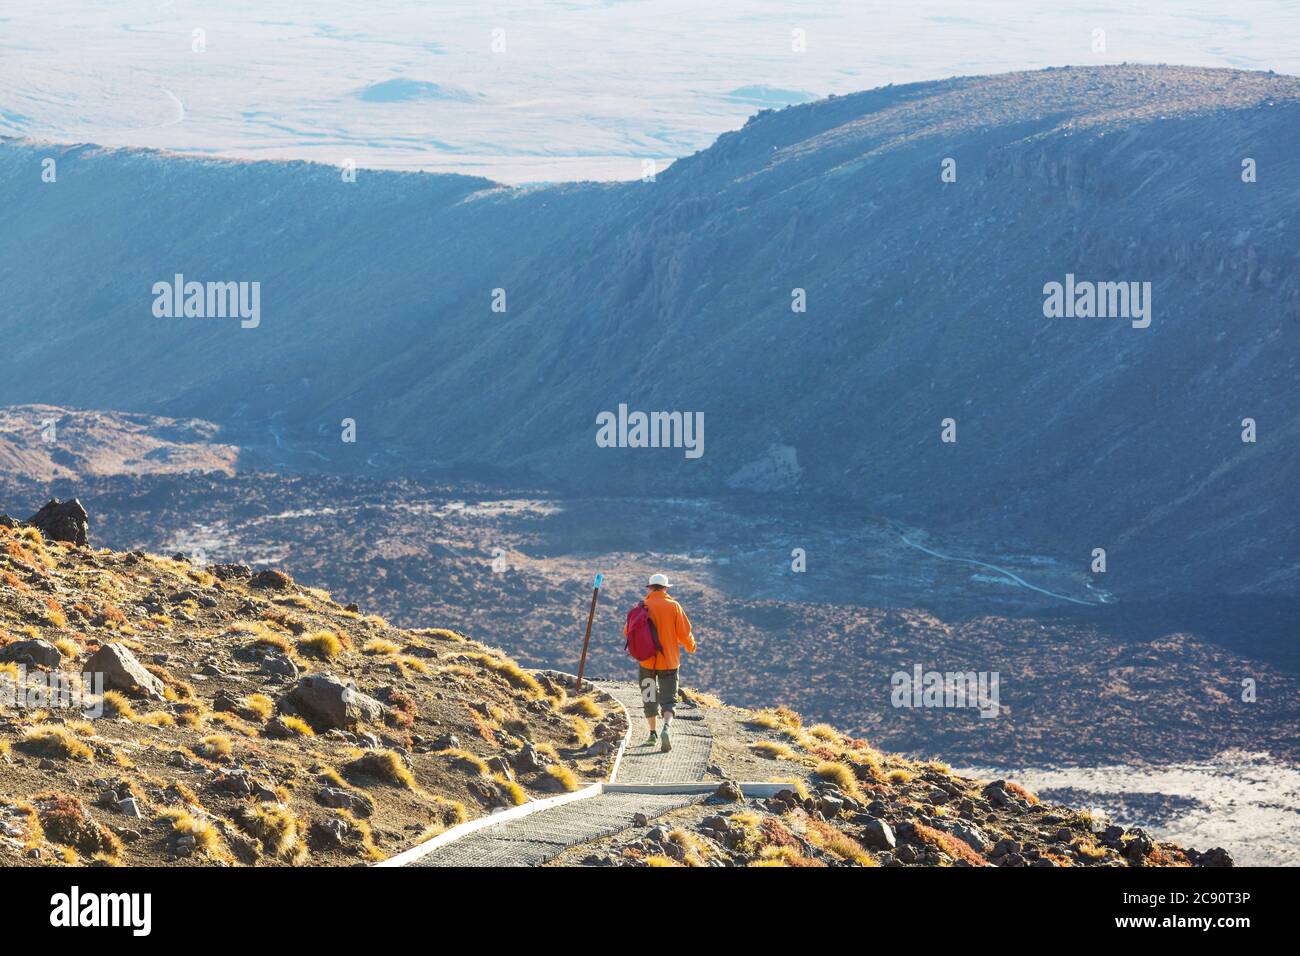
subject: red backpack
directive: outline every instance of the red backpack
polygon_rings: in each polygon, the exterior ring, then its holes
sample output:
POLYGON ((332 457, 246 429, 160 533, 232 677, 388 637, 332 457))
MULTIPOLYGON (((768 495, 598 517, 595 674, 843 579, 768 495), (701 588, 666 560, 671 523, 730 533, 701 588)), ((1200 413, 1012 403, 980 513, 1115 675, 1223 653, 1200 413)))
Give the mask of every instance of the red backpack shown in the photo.
POLYGON ((644 602, 639 602, 627 613, 626 626, 626 650, 631 657, 639 661, 648 659, 663 652, 654 623, 644 602))

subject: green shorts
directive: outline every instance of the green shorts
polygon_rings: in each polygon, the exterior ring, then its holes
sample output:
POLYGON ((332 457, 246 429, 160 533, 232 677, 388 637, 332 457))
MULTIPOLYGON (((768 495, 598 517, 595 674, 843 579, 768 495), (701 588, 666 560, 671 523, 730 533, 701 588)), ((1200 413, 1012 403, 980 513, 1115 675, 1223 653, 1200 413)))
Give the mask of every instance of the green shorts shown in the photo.
POLYGON ((674 711, 678 690, 678 669, 655 670, 639 666, 639 683, 643 700, 644 712, 645 717, 656 717, 663 711, 674 711))

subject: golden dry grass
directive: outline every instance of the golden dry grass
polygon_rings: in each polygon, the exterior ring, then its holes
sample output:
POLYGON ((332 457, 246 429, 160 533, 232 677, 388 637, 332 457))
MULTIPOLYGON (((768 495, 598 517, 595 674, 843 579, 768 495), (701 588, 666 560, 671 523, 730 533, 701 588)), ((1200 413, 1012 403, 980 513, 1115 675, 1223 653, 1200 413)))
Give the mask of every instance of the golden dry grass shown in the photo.
POLYGON ((191 748, 195 754, 206 759, 213 760, 226 757, 231 754, 233 745, 228 737, 218 734, 213 734, 204 737, 191 748))
POLYGON ((564 790, 571 792, 576 791, 579 787, 579 783, 575 774, 567 767, 558 764, 546 767, 546 773, 560 784, 564 790))
POLYGON ((843 793, 856 799, 860 796, 857 779, 850 767, 842 762, 832 761, 823 761, 816 766, 814 773, 818 778, 833 784, 843 793))
POLYGON ((208 818, 196 814, 185 808, 168 808, 159 813, 159 818, 170 825, 171 833, 192 836, 195 840, 195 852, 216 859, 228 859, 228 852, 216 826, 208 818))
POLYGON ((797 756, 793 750, 783 743, 772 741, 759 741, 750 745, 750 749, 756 753, 769 759, 796 760, 797 756))
POLYGON ((280 720, 284 727, 297 736, 308 737, 315 737, 315 730, 304 720, 296 716, 290 715, 282 715, 280 720))
POLYGON ((876 859, 859 843, 836 826, 828 822, 809 819, 806 825, 806 835, 809 842, 841 859, 866 867, 878 866, 876 859))
POLYGON ((279 804, 265 802, 252 807, 245 807, 235 815, 235 821, 246 832, 261 842, 265 852, 293 863, 301 863, 307 857, 307 847, 300 837, 300 824, 292 810, 279 804))
POLYGON ((104 707, 104 712, 106 716, 121 718, 132 721, 136 720, 138 716, 128 698, 119 691, 106 691, 103 695, 102 700, 104 707))
POLYGON ((528 802, 528 796, 523 787, 500 774, 495 774, 493 778, 501 792, 505 795, 512 805, 518 806, 528 802))
POLYGON ((306 656, 324 660, 332 660, 342 654, 344 649, 344 642, 338 633, 326 630, 319 630, 298 640, 297 645, 299 652, 306 656))
POLYGON ((590 695, 569 699, 564 708, 567 713, 598 722, 604 719, 606 715, 604 709, 590 695))
POLYGON ((446 757, 461 770, 469 770, 480 776, 485 776, 489 773, 487 765, 483 760, 472 753, 460 748, 449 748, 438 752, 439 756, 446 757))
POLYGON ((535 678, 525 672, 516 662, 486 653, 469 653, 464 656, 475 661, 504 680, 511 686, 535 698, 546 696, 543 687, 535 678))
POLYGON ((274 713, 275 703, 269 696, 259 693, 253 693, 242 699, 244 706, 258 716, 261 720, 265 721, 274 713))
POLYGON ((415 778, 397 753, 391 750, 378 750, 367 752, 346 766, 346 770, 381 780, 387 783, 413 790, 417 789, 415 778))
POLYGON ((31 729, 24 733, 19 744, 19 749, 38 756, 89 761, 93 759, 93 751, 66 728, 45 726, 31 729))

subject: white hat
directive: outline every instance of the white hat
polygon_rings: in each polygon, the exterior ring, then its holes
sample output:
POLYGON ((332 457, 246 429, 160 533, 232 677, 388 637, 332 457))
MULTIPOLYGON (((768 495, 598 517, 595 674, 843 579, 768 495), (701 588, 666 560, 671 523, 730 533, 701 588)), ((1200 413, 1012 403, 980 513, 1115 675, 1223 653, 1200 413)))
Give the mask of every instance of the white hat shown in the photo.
POLYGON ((656 573, 651 575, 648 581, 648 586, 661 586, 667 589, 670 585, 668 579, 663 573, 656 573))

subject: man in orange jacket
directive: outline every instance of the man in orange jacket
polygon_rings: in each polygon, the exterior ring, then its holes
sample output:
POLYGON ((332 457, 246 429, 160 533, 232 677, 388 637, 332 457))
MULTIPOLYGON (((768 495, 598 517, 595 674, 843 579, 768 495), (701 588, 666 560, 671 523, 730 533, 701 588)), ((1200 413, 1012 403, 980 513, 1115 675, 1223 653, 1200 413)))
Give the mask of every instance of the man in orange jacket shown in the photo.
POLYGON ((655 627, 661 648, 655 655, 639 662, 639 683, 643 697, 644 711, 649 727, 649 736, 644 746, 658 745, 663 753, 671 750, 671 728, 678 689, 678 673, 681 649, 694 654, 696 646, 689 619, 679 603, 668 595, 669 581, 665 575, 657 573, 649 577, 647 593, 644 602, 655 627), (656 722, 661 713, 663 718, 662 736, 657 733, 656 722))

